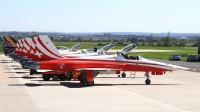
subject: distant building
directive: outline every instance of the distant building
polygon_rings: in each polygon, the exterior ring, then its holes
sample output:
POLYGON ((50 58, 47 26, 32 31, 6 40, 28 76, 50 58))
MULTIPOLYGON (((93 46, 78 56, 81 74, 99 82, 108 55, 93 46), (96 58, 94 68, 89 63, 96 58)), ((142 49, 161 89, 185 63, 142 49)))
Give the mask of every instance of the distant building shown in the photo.
POLYGON ((58 36, 54 36, 53 39, 56 40, 65 40, 69 37, 67 36, 60 35, 58 36))
POLYGON ((189 41, 189 38, 187 37, 180 37, 180 39, 189 41))

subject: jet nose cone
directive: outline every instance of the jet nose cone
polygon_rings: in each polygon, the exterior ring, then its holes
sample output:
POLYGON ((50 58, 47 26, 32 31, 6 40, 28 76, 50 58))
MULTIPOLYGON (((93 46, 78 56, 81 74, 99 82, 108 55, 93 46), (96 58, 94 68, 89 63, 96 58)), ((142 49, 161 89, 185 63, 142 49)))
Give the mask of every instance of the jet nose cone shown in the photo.
POLYGON ((174 65, 169 65, 173 68, 171 69, 177 71, 182 71, 190 69, 191 68, 188 68, 180 66, 174 65))

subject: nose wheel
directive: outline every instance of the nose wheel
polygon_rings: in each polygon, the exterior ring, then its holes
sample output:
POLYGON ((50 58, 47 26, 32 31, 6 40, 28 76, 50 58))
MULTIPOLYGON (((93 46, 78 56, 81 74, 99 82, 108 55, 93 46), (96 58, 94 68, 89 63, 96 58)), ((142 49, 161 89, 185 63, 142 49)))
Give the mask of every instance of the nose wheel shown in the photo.
POLYGON ((151 80, 147 78, 145 81, 145 82, 148 86, 151 82, 151 80))
POLYGON ((145 82, 148 86, 151 82, 150 78, 149 80, 150 77, 149 72, 146 72, 145 75, 147 78, 145 81, 145 82))
POLYGON ((93 86, 94 85, 94 81, 90 81, 92 82, 87 82, 88 87, 89 86, 93 86))
POLYGON ((126 76, 127 75, 123 72, 121 75, 124 79, 126 76))

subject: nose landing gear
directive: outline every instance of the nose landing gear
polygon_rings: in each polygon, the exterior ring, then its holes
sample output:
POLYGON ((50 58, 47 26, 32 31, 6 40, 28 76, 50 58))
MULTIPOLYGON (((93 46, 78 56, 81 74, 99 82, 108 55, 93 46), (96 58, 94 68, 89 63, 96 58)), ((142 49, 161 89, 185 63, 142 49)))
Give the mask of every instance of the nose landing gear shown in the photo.
POLYGON ((151 80, 147 78, 145 81, 145 82, 148 86, 151 82, 151 80))
POLYGON ((121 75, 124 79, 126 76, 127 75, 123 72, 121 75))
POLYGON ((151 82, 152 81, 148 78, 150 78, 149 73, 150 72, 146 72, 145 75, 147 78, 145 81, 145 82, 148 86, 151 82))

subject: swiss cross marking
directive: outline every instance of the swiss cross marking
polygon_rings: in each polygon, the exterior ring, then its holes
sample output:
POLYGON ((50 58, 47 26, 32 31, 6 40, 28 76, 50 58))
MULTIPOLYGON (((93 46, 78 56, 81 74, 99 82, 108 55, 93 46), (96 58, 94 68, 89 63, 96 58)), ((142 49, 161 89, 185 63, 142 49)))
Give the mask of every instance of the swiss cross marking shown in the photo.
POLYGON ((26 53, 27 53, 27 50, 23 49, 23 52, 26 53))
POLYGON ((32 49, 30 53, 33 54, 34 54, 34 51, 32 49))
POLYGON ((35 54, 36 55, 40 58, 41 58, 42 54, 43 53, 39 53, 37 50, 35 54))
POLYGON ((59 63, 61 64, 57 64, 57 66, 60 66, 60 69, 64 69, 63 68, 65 64, 63 63, 59 63))

